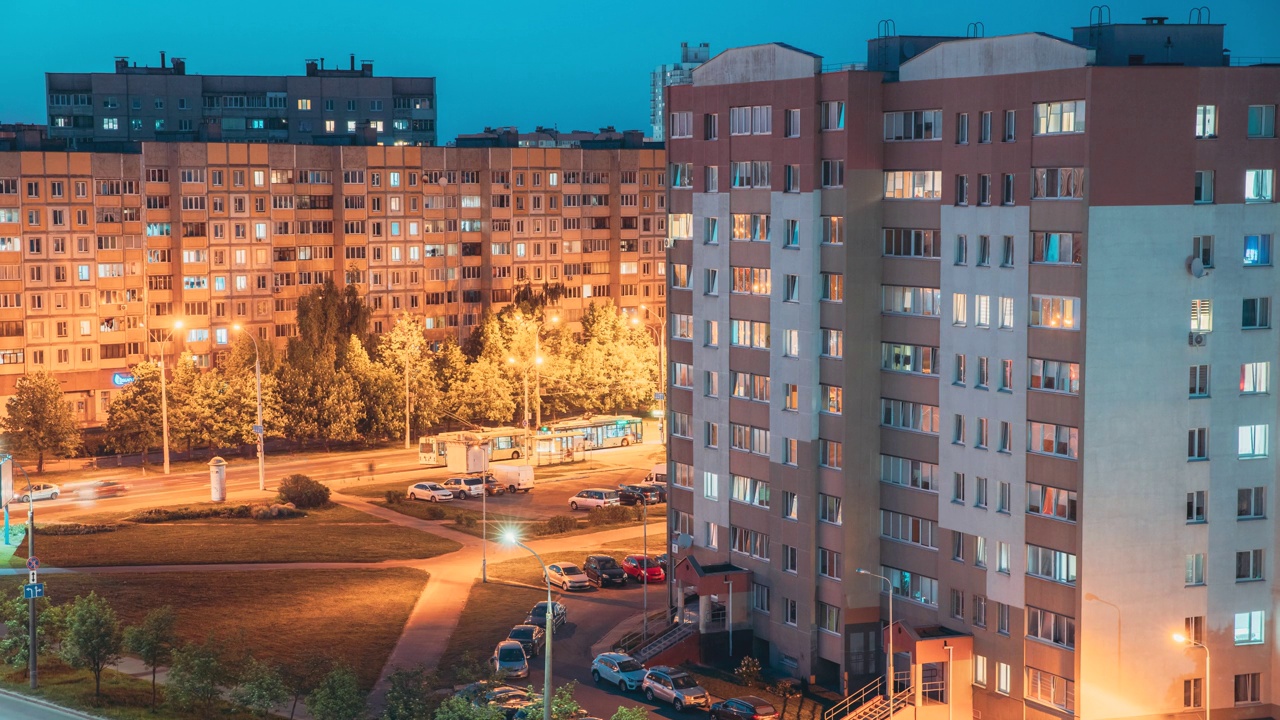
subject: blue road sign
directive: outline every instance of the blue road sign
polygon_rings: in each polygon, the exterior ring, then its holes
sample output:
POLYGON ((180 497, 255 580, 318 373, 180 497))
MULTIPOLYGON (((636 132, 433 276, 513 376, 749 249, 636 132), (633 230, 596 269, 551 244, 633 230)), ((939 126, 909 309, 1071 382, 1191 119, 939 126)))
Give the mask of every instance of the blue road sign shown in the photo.
POLYGON ((29 557, 26 562, 26 565, 28 569, 33 571, 38 569, 40 565, 40 562, 37 557, 29 557))
POLYGON ((252 426, 252 432, 259 435, 263 434, 264 430, 262 425, 256 424, 252 426))
POLYGON ((33 599, 45 597, 45 584, 43 583, 24 584, 24 599, 33 599))
POLYGON ((115 386, 122 387, 135 381, 135 376, 130 373, 125 373, 117 372, 112 374, 112 381, 115 386))
POLYGON ((661 392, 654 392, 654 401, 661 401, 665 399, 665 393, 661 392))

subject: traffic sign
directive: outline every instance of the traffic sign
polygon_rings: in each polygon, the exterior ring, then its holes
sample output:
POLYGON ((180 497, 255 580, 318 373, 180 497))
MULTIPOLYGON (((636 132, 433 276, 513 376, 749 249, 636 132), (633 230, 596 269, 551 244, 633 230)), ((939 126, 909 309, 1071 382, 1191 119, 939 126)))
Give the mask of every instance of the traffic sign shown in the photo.
POLYGON ((264 430, 263 426, 258 424, 252 425, 252 433, 259 435, 263 434, 264 430))
POLYGON ((30 584, 24 585, 24 599, 33 599, 45 597, 45 585, 42 583, 34 583, 30 584))
POLYGON ((27 569, 34 571, 38 569, 40 565, 38 558, 33 556, 28 558, 26 562, 27 569))
POLYGON ((117 387, 122 387, 131 383, 137 378, 131 373, 125 373, 117 372, 112 374, 112 382, 117 387))
POLYGON ((665 393, 661 392, 654 392, 654 401, 661 401, 665 399, 665 393))
POLYGON ((37 571, 29 571, 29 583, 34 583, 38 582, 37 575, 37 571))

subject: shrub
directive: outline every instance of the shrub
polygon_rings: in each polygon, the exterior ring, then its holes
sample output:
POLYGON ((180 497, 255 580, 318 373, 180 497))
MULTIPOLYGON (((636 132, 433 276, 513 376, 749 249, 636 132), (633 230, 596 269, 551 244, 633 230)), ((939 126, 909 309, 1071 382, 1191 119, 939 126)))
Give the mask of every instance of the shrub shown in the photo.
POLYGON ((759 661, 751 656, 746 656, 742 660, 739 666, 734 673, 742 684, 750 688, 754 688, 759 683, 761 676, 761 667, 759 661))
POLYGON ((197 508, 183 507, 168 509, 162 508, 143 510, 125 518, 126 521, 145 524, 171 522, 185 520, 216 518, 228 519, 247 518, 252 517, 252 508, 248 505, 197 508))
POLYGON ((426 519, 437 520, 445 519, 448 515, 444 509, 432 503, 425 508, 424 513, 426 519))
POLYGON ((394 505, 400 503, 403 497, 401 492, 394 490, 387 490, 384 494, 385 502, 389 505, 394 505))
POLYGON ((322 507, 329 503, 330 495, 330 489, 325 485, 305 475, 299 474, 295 474, 285 477, 279 484, 279 499, 285 503, 291 503, 298 508, 304 509, 322 507))
POLYGON ((544 524, 546 530, 546 534, 557 534, 571 531, 576 529, 578 525, 577 519, 569 515, 556 515, 547 519, 544 524))
POLYGON ((473 514, 467 513, 460 513, 455 516, 454 521, 458 526, 465 528, 475 528, 478 524, 478 520, 473 514))
POLYGON ((40 526, 37 533, 44 536, 77 536, 111 532, 119 528, 118 524, 91 524, 69 523, 57 523, 53 524, 40 526))
POLYGON ((254 506, 252 509, 252 517, 257 520, 279 519, 302 516, 306 514, 297 510, 290 505, 273 504, 269 505, 254 506))
POLYGON ((630 508, 621 505, 615 506, 598 507, 591 510, 589 514, 589 524, 592 526, 598 526, 618 524, 627 522, 630 518, 632 512, 630 508))

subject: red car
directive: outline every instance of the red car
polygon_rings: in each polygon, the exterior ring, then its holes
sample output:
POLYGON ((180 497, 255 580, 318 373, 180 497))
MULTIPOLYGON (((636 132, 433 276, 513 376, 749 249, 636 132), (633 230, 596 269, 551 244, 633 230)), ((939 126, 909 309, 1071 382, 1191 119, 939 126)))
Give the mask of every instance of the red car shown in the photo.
POLYGON ((77 491, 77 497, 82 500, 92 500, 118 496, 127 492, 129 487, 113 481, 103 481, 90 484, 82 488, 77 491))
POLYGON ((656 559, 637 554, 626 556, 621 564, 627 578, 637 582, 665 582, 665 572, 656 559))

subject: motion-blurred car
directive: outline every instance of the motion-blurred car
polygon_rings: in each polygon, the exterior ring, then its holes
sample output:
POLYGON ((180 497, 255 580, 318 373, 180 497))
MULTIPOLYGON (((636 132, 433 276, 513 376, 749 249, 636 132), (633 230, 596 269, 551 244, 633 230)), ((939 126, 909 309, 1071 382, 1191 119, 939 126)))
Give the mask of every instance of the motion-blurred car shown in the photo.
POLYGON ((453 499, 453 493, 438 483, 432 482, 418 482, 408 488, 408 498, 411 500, 424 500, 432 502, 448 501, 453 499))
POLYGON ((665 582, 665 572, 655 559, 642 555, 627 555, 622 562, 622 567, 628 578, 636 582, 665 582))
POLYGON ((51 499, 58 499, 60 492, 58 485, 47 483, 43 484, 36 484, 25 487, 16 497, 19 502, 27 502, 36 500, 51 499))
POLYGON ((709 713, 713 720, 775 720, 778 716, 777 709, 767 701, 757 696, 743 696, 728 699, 712 704, 709 713))
POLYGON ((623 505, 633 506, 639 504, 651 505, 659 503, 659 493, 653 488, 637 484, 624 484, 618 486, 619 503, 623 505))
POLYGON ((84 500, 90 500, 107 498, 119 496, 127 492, 129 487, 113 481, 98 481, 77 489, 77 498, 84 500))
POLYGON ((498 643, 489 661, 490 667, 494 676, 508 678, 527 678, 529 671, 529 667, 524 649, 520 642, 512 640, 505 640, 498 643))
POLYGON ((649 669, 642 683, 642 688, 647 699, 651 702, 658 700, 670 703, 677 712, 689 707, 706 707, 710 705, 710 697, 706 690, 699 685, 693 676, 681 670, 665 666, 649 669))
POLYGON ((540 654, 545 646, 545 632, 543 627, 535 625, 521 624, 513 627, 509 634, 508 639, 520 642, 527 656, 531 658, 540 654))
MULTIPOLYGON (((535 625, 546 628, 546 622, 547 602, 543 601, 536 604, 531 610, 527 616, 524 624, 535 625)), ((553 633, 567 623, 567 612, 563 604, 556 602, 552 602, 552 627, 553 633)))
POLYGON ((605 682, 616 685, 623 692, 640 689, 646 673, 643 665, 628 655, 622 653, 608 652, 597 655, 592 664, 592 678, 597 683, 605 682))
POLYGON ((583 566, 583 570, 589 580, 598 587, 602 587, 606 584, 612 584, 625 585, 627 578, 625 571, 620 567, 614 558, 606 555, 591 555, 586 558, 583 566))
POLYGON ((563 590, 584 590, 589 588, 591 583, 588 577, 582 570, 572 563, 556 563, 547 566, 547 577, 550 583, 559 587, 563 590))

